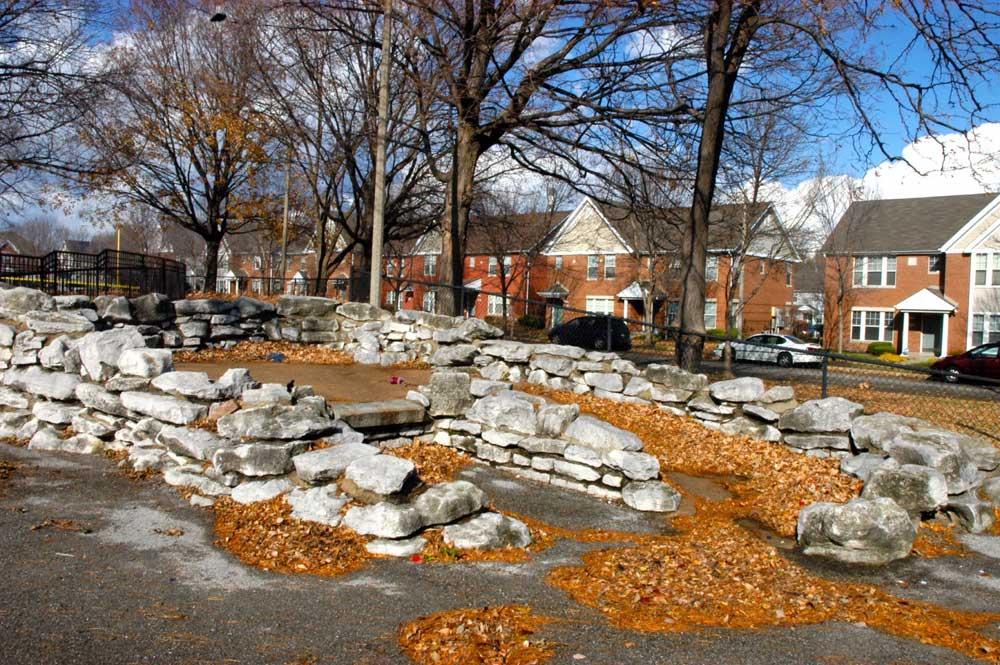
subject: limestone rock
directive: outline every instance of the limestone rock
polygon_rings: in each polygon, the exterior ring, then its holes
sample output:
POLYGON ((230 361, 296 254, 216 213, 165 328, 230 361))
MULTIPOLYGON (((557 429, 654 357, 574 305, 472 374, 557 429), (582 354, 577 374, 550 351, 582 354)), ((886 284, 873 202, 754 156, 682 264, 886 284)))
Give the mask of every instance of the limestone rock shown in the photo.
POLYGON ((349 464, 344 473, 345 478, 353 483, 357 488, 383 496, 387 496, 399 493, 415 482, 416 478, 415 466, 411 461, 389 455, 371 455, 360 457, 349 464))
POLYGON ((411 506, 384 502, 369 506, 355 506, 348 510, 343 519, 343 524, 362 535, 370 535, 382 538, 404 538, 411 535, 423 527, 422 519, 419 512, 411 506))
POLYGON ((850 430, 853 443, 855 448, 862 451, 869 450, 876 452, 882 452, 887 444, 898 434, 904 432, 911 432, 928 427, 930 424, 920 419, 899 415, 892 413, 880 412, 869 415, 860 415, 852 421, 850 430))
POLYGON ((581 415, 568 426, 564 433, 564 437, 573 441, 600 451, 620 450, 635 451, 642 450, 642 442, 635 434, 619 428, 589 415, 581 415))
POLYGON ((538 429, 538 435, 545 437, 561 437, 570 424, 580 415, 580 407, 576 404, 548 404, 540 407, 537 415, 538 429))
POLYGON ((165 295, 157 293, 150 293, 130 300, 132 315, 137 322, 144 324, 160 323, 171 320, 176 316, 173 304, 165 295))
POLYGON ((238 503, 247 504, 268 500, 291 491, 296 487, 288 478, 277 478, 273 479, 244 482, 231 490, 231 498, 238 503))
POLYGON ((447 526, 442 530, 445 543, 460 549, 483 549, 488 550, 509 547, 521 548, 529 546, 532 541, 529 529, 523 522, 497 513, 488 512, 464 520, 458 523, 447 526))
POLYGON ((34 417, 43 422, 58 425, 67 425, 71 423, 73 419, 83 411, 82 407, 66 405, 55 402, 37 401, 32 409, 32 413, 34 417))
POLYGON ((962 494, 977 484, 979 472, 975 464, 966 456, 959 443, 960 435, 951 432, 939 431, 918 431, 900 433, 884 446, 886 452, 902 465, 913 464, 931 467, 941 472, 947 481, 949 494, 962 494))
POLYGON ((231 441, 224 439, 209 431, 198 428, 177 427, 168 425, 163 427, 156 436, 156 441, 170 451, 199 460, 208 461, 213 459, 213 455, 219 450, 234 445, 231 441))
POLYGON ((437 366, 462 366, 471 365, 474 359, 479 354, 479 349, 473 345, 469 344, 455 344, 457 345, 444 346, 440 347, 430 359, 430 364, 437 366))
POLYGON ((352 462, 363 457, 378 455, 380 450, 372 446, 361 443, 344 443, 323 449, 316 450, 300 454, 293 457, 293 464, 300 479, 308 483, 316 483, 338 479, 352 462))
POLYGON ((207 412, 207 407, 180 399, 168 396, 142 392, 129 392, 121 393, 120 398, 123 405, 128 410, 176 425, 185 425, 205 416, 207 412))
POLYGON ((774 426, 747 418, 742 416, 721 424, 720 431, 724 433, 740 436, 746 436, 766 441, 777 442, 781 440, 781 432, 774 426))
POLYGON ((0 387, 0 407, 5 407, 15 409, 26 409, 29 405, 29 400, 20 392, 6 388, 0 387))
POLYGON ((851 500, 845 504, 817 503, 808 506, 798 513, 797 539, 805 554, 823 556, 847 563, 879 565, 906 557, 909 553, 916 535, 916 529, 908 513, 891 499, 883 497, 871 500, 860 498, 851 500))
POLYGON ((173 371, 173 353, 167 349, 132 348, 124 350, 118 359, 118 368, 123 375, 147 378, 156 377, 164 373, 173 371))
POLYGON ((649 381, 662 384, 668 387, 696 392, 707 388, 708 384, 707 376, 700 374, 692 374, 672 365, 651 364, 646 367, 645 376, 649 381))
POLYGON ((108 295, 95 297, 94 302, 99 317, 111 323, 129 323, 133 321, 129 300, 123 296, 109 296, 108 295))
POLYGON ((464 415, 474 402, 471 393, 471 378, 467 373, 454 371, 435 371, 423 392, 430 402, 428 413, 433 417, 464 415))
POLYGON ((118 371, 117 361, 124 351, 131 348, 144 348, 146 344, 145 340, 135 327, 125 327, 90 333, 80 338, 77 344, 80 360, 87 375, 93 380, 101 382, 108 380, 118 371))
POLYGON ((342 520, 341 511, 349 502, 348 498, 338 494, 336 486, 329 485, 305 489, 294 489, 286 495, 285 500, 292 508, 291 517, 302 520, 315 522, 334 527, 339 526, 342 520))
POLYGON ((989 502, 982 500, 972 492, 950 497, 944 508, 946 512, 955 516, 964 529, 972 533, 982 533, 990 530, 994 526, 995 516, 993 505, 989 502))
POLYGON ((613 373, 585 372, 584 377, 586 384, 594 388, 616 393, 621 392, 624 388, 624 382, 620 374, 613 373))
POLYGON ((850 431, 853 419, 863 414, 863 406, 840 397, 829 397, 824 399, 808 401, 783 414, 779 421, 779 428, 784 431, 789 430, 808 433, 845 433, 850 431))
POLYGON ((430 526, 450 523, 479 511, 486 505, 487 498, 482 490, 470 482, 461 480, 433 485, 413 501, 413 507, 420 513, 422 521, 425 526, 430 526))
POLYGON ((603 453, 603 461, 607 466, 620 471, 629 479, 640 481, 656 479, 659 475, 660 469, 659 461, 654 457, 646 453, 620 450, 612 450, 603 453))
POLYGON ((907 464, 894 468, 877 468, 872 470, 861 494, 862 498, 869 499, 884 497, 892 499, 899 506, 910 513, 917 514, 934 511, 948 501, 948 489, 944 476, 939 472, 928 467, 907 464))
POLYGON ((221 447, 214 452, 211 457, 213 466, 218 473, 222 474, 235 472, 245 476, 269 476, 285 474, 292 467, 289 449, 282 445, 264 444, 242 444, 230 447, 221 447))
POLYGON ((320 297, 289 295, 284 295, 279 298, 276 307, 276 312, 281 317, 301 317, 330 318, 334 316, 340 303, 336 300, 320 297))
MULTIPOLYGON (((841 460, 840 467, 841 472, 858 478, 863 481, 867 480, 873 470, 885 465, 889 458, 882 454, 872 453, 862 453, 860 454, 846 457, 841 460)), ((893 461, 894 467, 898 465, 893 461)))
POLYGON ((501 393, 482 398, 476 401, 466 415, 469 420, 481 423, 493 429, 506 430, 529 435, 537 433, 537 423, 534 409, 531 403, 505 393, 501 393))
POLYGON ((210 496, 221 496, 230 495, 233 490, 200 474, 200 467, 181 466, 164 469, 163 478, 165 483, 172 486, 185 487, 191 487, 197 490, 199 494, 210 496))
POLYGON ((624 503, 634 509, 647 512, 674 512, 680 507, 681 495, 673 488, 663 482, 651 480, 647 481, 635 481, 625 484, 621 491, 624 503))
POLYGON ((403 539, 387 539, 381 538, 370 541, 366 545, 366 549, 369 553, 382 556, 403 557, 410 557, 423 551, 427 544, 426 538, 419 536, 403 539))
POLYGON ((90 320, 78 313, 66 311, 39 311, 35 310, 21 315, 17 318, 34 332, 42 334, 86 333, 94 330, 94 325, 90 320))
POLYGON ((285 440, 317 438, 333 430, 333 421, 313 408, 300 403, 294 406, 274 404, 242 409, 232 414, 221 417, 217 422, 217 431, 223 436, 234 439, 262 439, 285 440))
POLYGON ((52 297, 41 291, 23 287, 0 289, 0 313, 5 318, 15 318, 19 315, 34 311, 51 311, 56 309, 55 301, 52 297))
POLYGON ((712 398, 718 401, 743 403, 759 400, 765 393, 764 381, 756 377, 741 377, 733 379, 716 382, 709 385, 709 392, 712 398))
POLYGON ((81 382, 79 377, 63 373, 47 371, 37 366, 32 366, 25 369, 9 369, 4 373, 3 384, 26 393, 50 399, 64 401, 72 399, 75 395, 76 388, 81 382))

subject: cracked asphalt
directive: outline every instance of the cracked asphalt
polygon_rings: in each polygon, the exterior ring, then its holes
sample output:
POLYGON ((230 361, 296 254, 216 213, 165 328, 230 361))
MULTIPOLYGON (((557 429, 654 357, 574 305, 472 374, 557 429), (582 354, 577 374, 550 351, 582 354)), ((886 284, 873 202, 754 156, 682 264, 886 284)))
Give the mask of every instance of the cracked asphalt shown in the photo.
MULTIPOLYGON (((887 635, 860 625, 836 622, 813 626, 747 631, 708 631, 672 634, 639 633, 612 628, 599 613, 576 603, 543 581, 553 567, 576 563, 583 552, 598 545, 562 541, 525 564, 434 565, 381 559, 353 574, 334 579, 266 573, 243 565, 213 543, 212 512, 191 507, 175 490, 157 482, 130 482, 104 458, 38 453, 0 444, 0 459, 20 462, 19 473, 0 485, 0 662, 8 665, 54 663, 299 663, 374 664, 408 662, 395 641, 399 626, 421 615, 456 608, 521 602, 560 620, 546 626, 539 635, 559 644, 554 663, 648 664, 741 663, 759 664, 970 663, 958 653, 887 635), (35 527, 50 519, 73 519, 90 533, 35 527), (184 531, 180 536, 165 535, 171 528, 184 531)), ((967 541, 981 553, 969 557, 905 561, 885 568, 862 572, 812 561, 801 562, 822 576, 881 584, 895 593, 964 609, 997 611, 1000 605, 1000 539, 982 536, 967 541)), ((517 481, 479 466, 465 473, 485 490, 497 506, 570 528, 595 527, 639 531, 669 530, 663 518, 644 516, 597 501, 517 481)))

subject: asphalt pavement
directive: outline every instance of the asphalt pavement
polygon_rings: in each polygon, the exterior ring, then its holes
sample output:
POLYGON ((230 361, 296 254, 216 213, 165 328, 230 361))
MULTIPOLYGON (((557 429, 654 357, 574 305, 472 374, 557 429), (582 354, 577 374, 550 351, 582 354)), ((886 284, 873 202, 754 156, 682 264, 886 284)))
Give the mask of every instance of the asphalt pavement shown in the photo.
MULTIPOLYGON (((0 562, 4 574, 0 592, 0 662, 8 665, 58 663, 301 663, 372 664, 408 662, 395 641, 400 626, 414 618, 447 609, 522 602, 557 619, 538 635, 559 644, 553 663, 649 664, 920 663, 943 665, 971 662, 957 653, 880 633, 864 626, 839 622, 781 629, 651 634, 614 629, 597 611, 581 606, 543 580, 552 567, 576 563, 587 549, 602 545, 562 542, 524 564, 439 565, 380 560, 353 574, 333 579, 268 573, 244 566, 213 543, 212 511, 190 507, 175 490, 155 481, 137 482, 123 478, 105 458, 33 452, 0 444, 0 458, 22 463, 14 477, 0 484, 0 562), (51 519, 71 519, 88 528, 88 533, 36 527, 51 519), (172 529, 184 531, 180 536, 164 535, 172 529)), ((998 609, 1000 597, 1000 545, 989 537, 973 542, 984 554, 967 557, 907 561, 861 574, 812 561, 805 564, 820 574, 881 584, 897 593, 973 610, 998 609)), ((643 531, 669 530, 669 522, 579 496, 511 479, 479 466, 468 473, 501 509, 523 512, 558 525, 577 528, 587 526, 643 531)))

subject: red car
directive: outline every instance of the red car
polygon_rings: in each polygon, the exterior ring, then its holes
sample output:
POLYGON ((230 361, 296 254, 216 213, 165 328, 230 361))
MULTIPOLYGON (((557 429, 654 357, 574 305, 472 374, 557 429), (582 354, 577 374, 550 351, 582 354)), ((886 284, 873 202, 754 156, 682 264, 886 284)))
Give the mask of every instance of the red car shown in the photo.
POLYGON ((959 354, 943 358, 934 363, 930 368, 944 372, 943 379, 948 382, 954 383, 965 377, 981 377, 989 379, 1000 380, 1000 341, 979 346, 959 354))

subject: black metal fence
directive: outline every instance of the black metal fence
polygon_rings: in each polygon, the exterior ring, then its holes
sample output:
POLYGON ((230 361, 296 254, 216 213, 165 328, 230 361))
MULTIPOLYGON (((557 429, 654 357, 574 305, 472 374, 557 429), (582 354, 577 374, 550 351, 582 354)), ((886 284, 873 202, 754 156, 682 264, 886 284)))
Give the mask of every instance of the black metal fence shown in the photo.
POLYGON ((24 286, 41 290, 54 295, 69 295, 78 294, 93 297, 103 294, 133 296, 154 292, 162 293, 174 299, 183 298, 187 292, 186 267, 184 263, 160 257, 112 250, 104 250, 97 254, 62 251, 55 251, 43 256, 0 254, 0 281, 13 286, 24 286))

